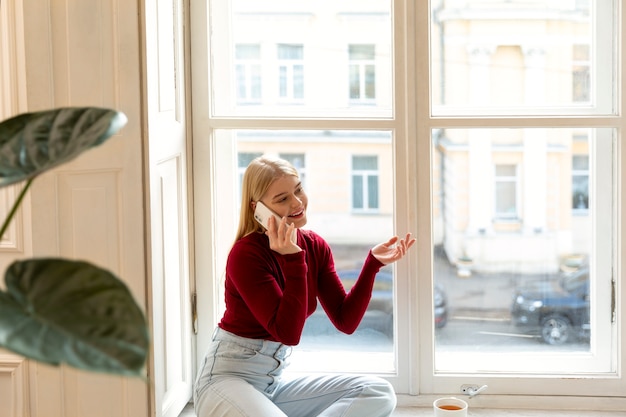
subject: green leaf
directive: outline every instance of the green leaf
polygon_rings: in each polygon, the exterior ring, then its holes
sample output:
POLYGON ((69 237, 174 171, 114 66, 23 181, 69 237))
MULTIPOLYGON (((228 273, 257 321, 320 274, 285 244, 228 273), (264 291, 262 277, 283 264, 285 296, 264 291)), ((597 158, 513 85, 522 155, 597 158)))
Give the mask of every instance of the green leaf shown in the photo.
POLYGON ((64 363, 80 369, 125 375, 140 376, 145 363, 149 346, 148 330, 144 314, 137 305, 125 284, 109 272, 86 262, 52 258, 43 258, 14 262, 5 273, 7 293, 0 291, 0 346, 31 359, 54 365, 64 363))
POLYGON ((25 113, 6 120, 0 123, 0 187, 19 182, 37 175, 72 159, 84 151, 102 143, 125 125, 128 120, 124 114, 115 110, 93 107, 62 108, 32 113, 25 113))

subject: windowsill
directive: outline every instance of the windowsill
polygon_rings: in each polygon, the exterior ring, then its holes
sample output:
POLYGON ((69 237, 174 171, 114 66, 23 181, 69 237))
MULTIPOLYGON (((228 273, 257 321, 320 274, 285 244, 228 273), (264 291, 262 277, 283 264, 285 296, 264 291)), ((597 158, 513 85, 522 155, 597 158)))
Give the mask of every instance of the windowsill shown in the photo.
MULTIPOLYGON (((623 412, 617 411, 570 411, 548 410, 530 410, 508 409, 490 409, 470 408, 467 416, 482 417, 619 417, 623 417, 623 412)), ((432 408, 398 407, 392 417, 432 417, 433 413, 432 408)))
MULTIPOLYGON (((619 411, 571 411, 549 410, 492 409, 470 408, 467 416, 482 417, 623 417, 623 412, 619 411)), ((398 407, 394 412, 392 417, 432 417, 433 413, 432 408, 420 407, 398 407)), ((190 403, 179 417, 195 417, 192 406, 190 403)))
POLYGON ((625 417, 622 410, 626 409, 626 397, 621 396, 617 397, 554 396, 490 395, 481 395, 471 398, 465 395, 443 394, 439 395, 427 394, 414 396, 403 394, 398 394, 398 405, 392 417, 432 417, 432 402, 438 398, 451 396, 465 400, 469 406, 468 416, 472 417, 625 417))

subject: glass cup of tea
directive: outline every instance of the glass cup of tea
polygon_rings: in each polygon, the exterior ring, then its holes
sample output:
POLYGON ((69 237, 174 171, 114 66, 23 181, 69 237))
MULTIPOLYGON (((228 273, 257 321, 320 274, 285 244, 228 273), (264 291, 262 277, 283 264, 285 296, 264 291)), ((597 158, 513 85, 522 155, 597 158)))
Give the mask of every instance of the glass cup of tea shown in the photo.
POLYGON ((468 403, 463 400, 453 397, 443 397, 445 398, 440 398, 434 401, 433 405, 435 417, 466 417, 468 412, 468 403))

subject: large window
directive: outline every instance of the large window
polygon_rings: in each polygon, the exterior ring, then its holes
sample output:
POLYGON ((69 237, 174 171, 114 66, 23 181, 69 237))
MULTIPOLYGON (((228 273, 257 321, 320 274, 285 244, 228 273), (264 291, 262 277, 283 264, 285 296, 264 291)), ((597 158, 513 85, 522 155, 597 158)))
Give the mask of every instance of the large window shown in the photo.
POLYGON ((292 370, 373 372, 391 380, 399 394, 407 394, 409 403, 428 404, 430 395, 459 394, 462 384, 489 385, 480 395, 482 406, 501 406, 504 400, 521 407, 559 407, 564 396, 594 397, 590 403, 616 408, 626 389, 624 357, 626 329, 621 320, 625 290, 621 276, 625 233, 623 167, 624 161, 621 72, 621 2, 616 0, 576 1, 530 0, 351 0, 338 2, 298 1, 210 0, 209 44, 197 43, 193 55, 194 79, 209 80, 207 91, 194 89, 195 200, 215 218, 211 231, 196 231, 200 243, 195 253, 211 253, 210 269, 197 271, 197 277, 215 277, 210 292, 215 301, 208 332, 221 316, 224 265, 238 219, 238 173, 255 154, 276 154, 291 160, 305 175, 309 201, 308 226, 330 242, 343 283, 349 289, 369 248, 395 234, 414 232, 419 242, 408 258, 380 272, 368 313, 354 336, 338 334, 319 310, 307 321, 302 342, 292 355, 292 370), (262 100, 255 100, 252 91, 262 91, 262 100))

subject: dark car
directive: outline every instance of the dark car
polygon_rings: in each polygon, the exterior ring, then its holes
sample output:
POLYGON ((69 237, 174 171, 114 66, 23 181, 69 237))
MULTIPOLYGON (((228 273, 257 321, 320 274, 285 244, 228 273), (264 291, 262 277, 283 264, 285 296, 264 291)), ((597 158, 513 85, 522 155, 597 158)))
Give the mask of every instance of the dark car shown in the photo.
MULTIPOLYGON (((381 269, 376 276, 370 302, 358 329, 382 333, 391 338, 393 334, 393 273, 381 269)), ((305 328, 305 333, 327 333, 336 331, 328 319, 319 302, 317 310, 307 321, 305 328)), ((448 312, 446 295, 441 285, 436 285, 434 291, 434 319, 436 328, 441 328, 446 325, 448 312)), ((346 290, 352 288, 360 273, 360 269, 352 270, 338 270, 338 274, 346 290)))
POLYGON ((589 309, 589 266, 584 266, 574 271, 562 273, 554 279, 529 283, 515 291, 511 308, 511 317, 514 325, 526 327, 532 332, 539 333, 546 343, 554 345, 562 344, 577 337, 589 337, 590 320, 589 309))

